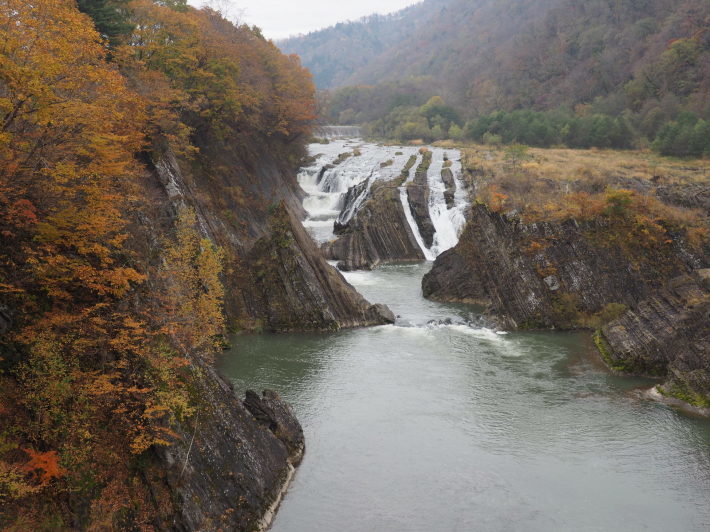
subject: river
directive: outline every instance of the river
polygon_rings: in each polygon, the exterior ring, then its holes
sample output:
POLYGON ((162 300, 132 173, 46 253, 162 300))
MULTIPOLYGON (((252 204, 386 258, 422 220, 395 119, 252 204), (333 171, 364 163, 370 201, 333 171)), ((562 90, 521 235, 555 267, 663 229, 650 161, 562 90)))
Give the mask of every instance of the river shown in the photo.
MULTIPOLYGON (((430 302, 422 298, 420 282, 432 263, 417 264, 388 265, 371 272, 355 272, 343 274, 369 301, 387 304, 399 316, 395 325, 325 334, 238 336, 222 362, 222 372, 232 379, 237 390, 271 388, 279 391, 294 407, 306 433, 307 452, 271 530, 275 532, 594 530, 710 530, 710 421, 691 417, 647 398, 643 393, 655 383, 650 380, 614 376, 604 368, 585 333, 502 333, 486 326, 476 308, 430 302)), ((393 171, 399 172, 410 151, 341 141, 311 148, 321 163, 345 147, 360 146, 363 158, 338 171, 357 183, 356 165, 366 177, 378 172, 380 159, 397 158, 393 171)), ((310 195, 304 203, 311 214, 306 224, 318 241, 330 238, 333 220, 340 215, 337 201, 343 187, 327 191, 313 181, 313 169, 300 177, 310 195)), ((454 208, 448 216, 455 230, 460 222, 454 208)))

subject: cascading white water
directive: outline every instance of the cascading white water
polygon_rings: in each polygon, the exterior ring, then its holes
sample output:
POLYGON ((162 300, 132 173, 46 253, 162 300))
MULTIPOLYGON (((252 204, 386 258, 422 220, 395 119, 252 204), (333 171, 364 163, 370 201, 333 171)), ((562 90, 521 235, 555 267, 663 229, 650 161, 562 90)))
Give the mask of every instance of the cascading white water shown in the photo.
POLYGON ((417 148, 384 146, 365 143, 359 139, 335 139, 326 144, 311 144, 308 149, 315 159, 314 163, 299 174, 299 183, 308 195, 302 203, 309 216, 303 224, 320 244, 333 238, 332 228, 335 220, 344 225, 354 216, 368 197, 373 183, 378 180, 390 181, 400 176, 402 169, 413 155, 417 155, 417 160, 404 184, 400 188, 400 196, 405 216, 416 241, 427 260, 432 261, 441 253, 456 245, 460 233, 465 223, 464 212, 467 205, 467 197, 460 177, 461 173, 460 154, 457 150, 449 150, 448 155, 452 160, 451 168, 457 185, 454 208, 448 209, 444 197, 445 185, 441 177, 446 151, 440 148, 432 148, 432 162, 428 172, 428 183, 430 188, 429 213, 436 232, 431 248, 426 247, 410 208, 406 187, 413 179, 417 168, 422 159, 417 148), (346 206, 344 200, 349 190, 351 195, 346 206), (339 160, 332 168, 326 168, 339 160), (350 154, 345 159, 342 154, 350 154), (359 186, 360 190, 352 188, 359 186))
POLYGON ((315 134, 316 137, 332 140, 335 139, 348 139, 359 138, 361 135, 361 130, 359 126, 347 126, 325 125, 316 129, 315 134))
POLYGON ((465 192, 459 176, 461 172, 460 160, 456 162, 456 166, 452 163, 451 170, 455 177, 456 189, 454 208, 448 209, 444 195, 446 187, 441 175, 447 155, 446 151, 439 149, 433 149, 432 162, 428 171, 428 182, 430 191, 429 202, 429 214, 435 229, 435 233, 432 246, 430 251, 435 257, 452 248, 458 243, 459 237, 465 223, 464 212, 466 207, 465 192))
POLYGON ((400 148, 363 143, 360 139, 338 139, 325 144, 311 144, 308 151, 315 159, 314 163, 300 172, 298 179, 301 186, 307 194, 303 204, 308 216, 304 224, 316 241, 321 243, 333 239, 333 225, 336 220, 343 224, 350 220, 367 198, 371 184, 378 180, 388 181, 397 177, 411 155, 416 154, 416 149, 411 147, 400 148), (362 185, 366 180, 367 185, 359 195, 347 206, 343 205, 344 197, 352 187, 362 185), (332 168, 326 168, 336 162, 340 158, 340 162, 332 168), (342 154, 349 154, 348 158, 343 158, 342 154))
POLYGON ((407 185, 413 181, 417 167, 421 161, 421 157, 418 157, 417 161, 410 171, 408 177, 400 188, 400 198, 405 216, 416 241, 425 256, 426 260, 431 261, 435 260, 436 256, 426 246, 418 226, 412 214, 407 191, 407 185))

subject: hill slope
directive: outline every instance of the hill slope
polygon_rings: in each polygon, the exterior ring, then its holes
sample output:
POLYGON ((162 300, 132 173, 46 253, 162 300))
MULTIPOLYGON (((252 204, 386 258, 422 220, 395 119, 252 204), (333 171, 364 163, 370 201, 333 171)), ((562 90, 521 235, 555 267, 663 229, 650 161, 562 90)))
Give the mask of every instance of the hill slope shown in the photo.
POLYGON ((359 20, 339 23, 332 27, 283 40, 277 43, 283 52, 289 54, 297 54, 313 73, 315 84, 322 89, 328 89, 349 84, 353 73, 367 67, 371 61, 402 43, 412 34, 421 30, 420 26, 425 23, 433 2, 430 0, 389 15, 372 15, 359 20))
POLYGON ((375 103, 367 89, 336 91, 331 103, 331 117, 342 122, 369 122, 388 114, 402 103, 421 106, 430 96, 438 95, 469 118, 482 116, 498 110, 509 111, 524 109, 547 111, 563 108, 578 116, 593 114, 616 116, 626 113, 636 137, 654 140, 666 122, 678 119, 685 110, 707 119, 710 109, 706 95, 710 89, 710 4, 701 0, 642 0, 630 2, 599 0, 577 2, 573 0, 453 0, 442 2, 428 1, 390 17, 400 28, 409 28, 406 36, 391 34, 392 44, 367 59, 352 56, 361 53, 353 42, 380 29, 367 21, 336 27, 280 44, 283 50, 300 53, 306 66, 313 70, 321 88, 374 85, 380 93, 375 103), (336 64, 353 69, 349 77, 322 77, 321 73, 336 64))

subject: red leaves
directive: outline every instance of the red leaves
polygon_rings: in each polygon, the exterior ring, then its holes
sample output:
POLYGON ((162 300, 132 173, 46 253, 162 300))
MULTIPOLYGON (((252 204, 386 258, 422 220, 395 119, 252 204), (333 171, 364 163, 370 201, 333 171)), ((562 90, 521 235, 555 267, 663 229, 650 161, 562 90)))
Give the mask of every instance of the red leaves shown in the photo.
POLYGON ((56 451, 40 452, 29 449, 22 449, 31 458, 22 468, 29 473, 40 486, 46 486, 54 479, 60 478, 66 474, 66 471, 60 467, 58 455, 56 451))

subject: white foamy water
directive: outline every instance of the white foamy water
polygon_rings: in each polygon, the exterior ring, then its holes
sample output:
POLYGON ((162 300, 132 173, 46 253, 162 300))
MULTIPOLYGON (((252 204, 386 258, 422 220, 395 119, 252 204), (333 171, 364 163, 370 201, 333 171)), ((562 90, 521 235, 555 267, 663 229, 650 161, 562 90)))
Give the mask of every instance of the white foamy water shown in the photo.
POLYGON ((363 142, 359 139, 346 139, 336 138, 327 144, 310 144, 309 149, 310 156, 316 157, 314 163, 300 172, 298 177, 299 183, 308 196, 304 200, 303 205, 308 215, 303 225, 309 229, 318 228, 310 234, 320 243, 333 239, 333 232, 322 230, 328 225, 332 226, 336 220, 343 224, 347 223, 367 199, 372 184, 379 179, 387 181, 397 178, 410 156, 417 153, 417 149, 412 147, 382 146, 363 142), (344 210, 344 198, 349 189, 366 182, 368 184, 348 209, 344 210), (343 154, 350 154, 338 164, 334 164, 343 154), (327 169, 328 165, 335 166, 327 169))
POLYGON ((430 189, 429 204, 429 214, 436 232, 430 249, 426 246, 411 211, 405 185, 413 181, 417 168, 423 159, 417 147, 385 146, 367 143, 359 139, 334 139, 326 144, 311 144, 308 151, 316 160, 311 166, 302 170, 299 175, 299 183, 308 195, 302 204, 309 215, 304 224, 319 243, 331 240, 334 234, 326 228, 337 220, 341 224, 345 224, 355 216, 368 197, 372 186, 377 180, 390 181, 400 177, 402 170, 412 155, 417 156, 416 164, 411 168, 409 176, 399 190, 405 217, 417 243, 428 261, 433 261, 440 254, 456 245, 465 224, 464 213, 468 205, 468 197, 461 178, 462 170, 459 151, 439 148, 429 148, 432 152, 432 161, 427 176, 430 189), (446 187, 441 175, 446 157, 452 161, 451 167, 457 187, 453 207, 448 209, 444 195, 446 187), (358 196, 348 205, 343 204, 349 189, 361 185, 358 196), (344 160, 342 154, 350 154, 344 160), (339 158, 341 162, 334 164, 339 158))
POLYGON ((422 157, 419 156, 416 163, 410 171, 408 177, 400 188, 400 200, 402 204, 405 217, 408 223, 416 241, 427 261, 432 261, 436 259, 436 255, 430 251, 430 249, 426 247, 422 235, 412 213, 407 192, 407 185, 413 181, 416 173, 416 169, 421 162, 422 157))

